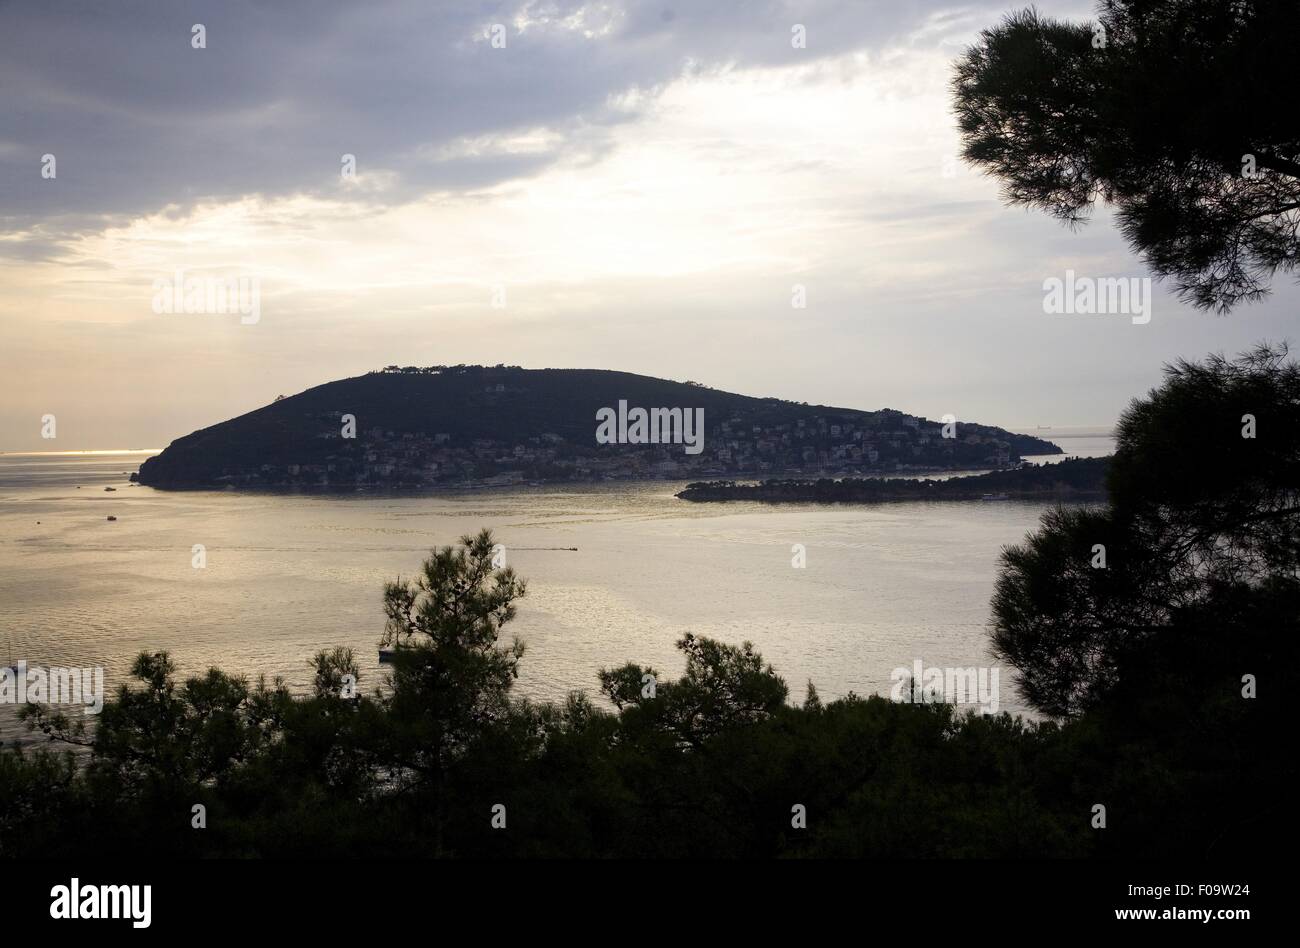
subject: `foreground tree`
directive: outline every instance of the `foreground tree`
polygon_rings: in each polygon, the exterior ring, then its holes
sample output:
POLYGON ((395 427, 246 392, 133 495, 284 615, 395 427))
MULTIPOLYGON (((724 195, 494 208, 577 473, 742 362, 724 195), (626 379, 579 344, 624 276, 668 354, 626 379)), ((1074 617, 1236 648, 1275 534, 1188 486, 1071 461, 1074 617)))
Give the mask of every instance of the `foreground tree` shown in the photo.
POLYGON ((1207 672, 1239 679, 1242 673, 1273 665, 1292 644, 1286 631, 1297 626, 1291 606, 1300 600, 1300 367, 1287 359, 1287 349, 1262 347, 1232 361, 1215 355, 1200 363, 1179 362, 1167 369, 1164 385, 1132 403, 1121 418, 1109 477, 1110 507, 1103 510, 1057 510, 1044 517, 1040 530, 1022 545, 1006 550, 994 600, 996 652, 1019 669, 1024 694, 1036 708, 1053 715, 1070 715, 1093 708, 1135 680, 1150 683, 1152 667, 1183 668, 1192 678, 1207 672), (1214 653, 1218 665, 1187 661, 1214 653))
POLYGON ((444 787, 448 769, 495 725, 508 720, 512 711, 509 695, 524 649, 523 643, 499 644, 503 627, 516 616, 515 600, 526 593, 526 585, 509 567, 496 567, 497 545, 491 532, 485 529, 475 536, 463 536, 461 547, 442 547, 427 559, 415 581, 398 580, 385 586, 384 607, 387 620, 382 642, 395 650, 391 692, 384 700, 386 729, 378 735, 394 781, 412 792, 429 794, 440 847, 445 813, 444 787))
POLYGON ((696 748, 717 734, 768 719, 783 706, 788 695, 788 686, 748 641, 738 647, 688 633, 675 644, 686 655, 686 667, 682 679, 665 682, 654 669, 631 663, 598 673, 602 691, 620 711, 630 711, 635 726, 660 728, 683 745, 696 748))
POLYGON ((89 747, 93 752, 91 768, 96 779, 110 781, 121 795, 167 801, 191 797, 199 787, 227 779, 235 766, 256 756, 274 737, 282 713, 292 699, 280 680, 269 686, 261 680, 252 688, 243 677, 232 676, 214 668, 202 676, 191 677, 177 686, 174 663, 167 652, 139 654, 130 671, 135 686, 121 685, 114 701, 107 702, 90 734, 83 716, 71 717, 49 705, 28 704, 21 711, 29 726, 62 743, 89 747))
POLYGON ((1116 206, 1122 233, 1157 274, 1172 278, 1181 297, 1197 306, 1222 311, 1265 295, 1275 271, 1292 271, 1300 258, 1300 125, 1291 95, 1294 51, 1300 43, 1300 5, 1277 0, 1105 0, 1097 23, 1077 24, 1046 18, 1031 9, 1009 16, 1001 26, 986 31, 957 64, 952 89, 965 158, 1002 180, 1007 201, 1042 209, 1073 226, 1086 219, 1099 198, 1116 206))

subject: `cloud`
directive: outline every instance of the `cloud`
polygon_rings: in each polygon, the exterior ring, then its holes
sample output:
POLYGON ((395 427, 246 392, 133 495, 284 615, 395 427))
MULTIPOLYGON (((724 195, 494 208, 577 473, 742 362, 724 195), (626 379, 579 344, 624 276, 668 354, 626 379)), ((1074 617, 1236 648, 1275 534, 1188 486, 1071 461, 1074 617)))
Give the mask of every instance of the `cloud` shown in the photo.
POLYGON ((64 215, 135 215, 204 201, 299 194, 401 202, 435 191, 473 189, 532 174, 571 154, 600 154, 612 126, 641 118, 638 105, 684 74, 809 62, 853 51, 877 51, 948 19, 921 3, 750 2, 706 3, 457 2, 319 0, 269 3, 246 1, 9 4, 0 9, 0 86, 0 198, 11 231, 64 215), (339 174, 342 155, 353 154, 367 188, 349 190, 339 174), (486 33, 495 22, 506 27, 506 49, 492 48, 486 33), (57 178, 44 180, 38 171, 43 154, 56 155, 57 178), (206 49, 191 48, 191 27, 198 22, 206 28, 206 49), (807 49, 791 47, 791 26, 806 26, 807 49))

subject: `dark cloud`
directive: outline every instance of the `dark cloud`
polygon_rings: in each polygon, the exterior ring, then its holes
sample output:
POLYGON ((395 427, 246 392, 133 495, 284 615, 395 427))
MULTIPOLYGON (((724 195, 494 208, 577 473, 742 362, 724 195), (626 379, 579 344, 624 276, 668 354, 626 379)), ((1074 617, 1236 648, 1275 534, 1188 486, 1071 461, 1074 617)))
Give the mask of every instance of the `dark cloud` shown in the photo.
POLYGON ((393 188, 379 195, 365 188, 352 192, 358 200, 398 201, 433 190, 479 187, 534 172, 574 148, 599 151, 607 124, 630 117, 609 107, 610 97, 632 89, 651 89, 690 70, 789 63, 895 43, 945 4, 938 2, 595 2, 462 2, 326 0, 116 3, 87 1, 0 6, 0 199, 11 232, 64 215, 141 214, 206 198, 302 193, 340 194, 340 157, 355 153, 360 174, 383 168, 393 188), (540 127, 559 132, 543 148, 524 152, 442 158, 438 150, 461 139, 513 133, 540 127), (494 49, 480 38, 492 22, 507 26, 507 49, 494 49), (789 31, 796 22, 807 27, 808 49, 792 49, 789 31), (57 179, 40 178, 41 155, 56 155, 57 179), (191 25, 205 25, 207 49, 191 49, 191 25))

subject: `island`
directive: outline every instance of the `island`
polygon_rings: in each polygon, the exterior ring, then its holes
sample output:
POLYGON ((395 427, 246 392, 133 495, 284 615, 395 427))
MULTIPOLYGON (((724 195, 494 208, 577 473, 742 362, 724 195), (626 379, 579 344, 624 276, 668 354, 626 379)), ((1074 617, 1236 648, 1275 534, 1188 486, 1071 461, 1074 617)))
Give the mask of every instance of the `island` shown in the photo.
POLYGON ((840 503, 874 503, 908 501, 983 501, 1008 500, 1104 502, 1107 496, 1105 483, 1110 457, 1096 458, 1073 458, 1054 463, 1027 464, 1015 469, 942 479, 918 478, 771 479, 758 483, 737 483, 733 481, 692 482, 675 496, 690 501, 736 501, 840 503))
POLYGON ((515 366, 458 365, 422 367, 391 366, 356 377, 326 383, 177 439, 159 454, 146 460, 131 480, 160 489, 225 487, 327 489, 476 487, 575 481, 760 477, 845 477, 1018 467, 1023 456, 1060 454, 1061 448, 1043 439, 961 420, 949 425, 889 408, 869 411, 734 394, 694 382, 679 382, 623 372, 585 369, 526 369, 515 366), (703 420, 693 445, 670 439, 642 444, 620 424, 615 444, 598 440, 598 419, 638 411, 676 412, 703 420))

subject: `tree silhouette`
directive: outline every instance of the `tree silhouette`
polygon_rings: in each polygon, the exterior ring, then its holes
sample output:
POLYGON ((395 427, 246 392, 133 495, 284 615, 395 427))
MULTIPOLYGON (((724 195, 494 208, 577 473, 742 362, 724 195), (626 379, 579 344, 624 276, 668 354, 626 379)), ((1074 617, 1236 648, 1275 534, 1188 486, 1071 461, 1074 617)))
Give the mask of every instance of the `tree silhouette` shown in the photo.
POLYGON ((697 747, 721 732, 766 719, 782 707, 788 695, 788 686, 748 641, 738 647, 688 633, 675 644, 686 657, 686 670, 679 681, 661 681, 655 669, 631 663, 598 673, 602 691, 620 711, 634 709, 641 714, 632 716, 638 723, 666 730, 685 746, 697 747), (653 691, 646 686, 653 680, 653 691))
POLYGON ((496 541, 486 528, 476 535, 463 537, 461 548, 446 547, 433 551, 416 580, 386 583, 383 603, 387 620, 382 642, 395 647, 392 689, 384 703, 386 725, 379 739, 395 782, 431 799, 439 850, 446 816, 444 787, 448 767, 488 731, 511 715, 509 693, 525 646, 517 640, 507 647, 497 644, 503 627, 516 616, 514 600, 526 593, 526 584, 509 568, 495 567, 496 541))
POLYGON ((1200 363, 1181 361, 1167 369, 1165 384, 1130 405, 1121 418, 1109 476, 1110 508, 1058 510, 1045 514, 1039 531, 1021 545, 1005 550, 993 604, 995 652, 1020 670, 1022 691, 1034 707, 1053 715, 1070 715, 1094 708, 1158 663, 1179 668, 1189 655, 1216 652, 1229 668, 1264 667, 1263 655, 1285 638, 1287 605, 1300 599, 1300 368, 1288 359, 1286 347, 1260 347, 1233 360, 1214 355, 1200 363), (1266 622, 1244 616, 1271 616, 1266 622))
POLYGON ((1291 94, 1294 50, 1300 45, 1300 5, 1267 0, 1105 0, 1096 24, 1075 24, 1044 17, 1032 8, 1009 16, 999 27, 987 30, 957 63, 952 87, 965 158, 1000 179, 1008 202, 1043 209, 1071 226, 1084 222, 1099 199, 1115 206, 1123 236, 1158 275, 1171 278, 1182 300, 1221 312, 1266 295, 1274 273, 1292 271, 1300 258, 1300 128, 1291 94))

